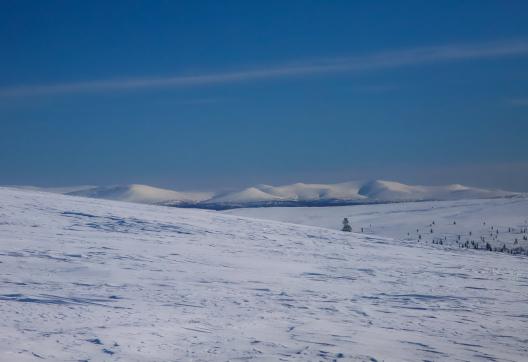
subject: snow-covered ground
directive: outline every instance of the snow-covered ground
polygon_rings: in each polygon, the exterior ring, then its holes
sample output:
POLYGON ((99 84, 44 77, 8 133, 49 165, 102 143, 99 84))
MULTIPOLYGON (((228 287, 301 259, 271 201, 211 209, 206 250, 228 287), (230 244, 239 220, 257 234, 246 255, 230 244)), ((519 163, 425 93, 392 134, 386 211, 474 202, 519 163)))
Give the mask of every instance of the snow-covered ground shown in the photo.
MULTIPOLYGON (((328 229, 247 218, 206 211, 163 207, 67 196, 41 192, 0 188, 0 361, 42 360, 141 361, 197 360, 202 361, 259 359, 269 361, 284 360, 473 361, 477 360, 522 361, 528 357, 528 259, 524 257, 462 249, 450 249, 328 229)), ((346 215, 336 214, 335 225, 346 215)), ((456 214, 458 221, 466 216, 456 214)))
POLYGON ((445 246, 459 247, 467 242, 472 247, 471 240, 477 248, 484 249, 487 243, 497 249, 505 245, 509 249, 520 248, 528 252, 528 197, 516 197, 514 198, 446 201, 417 202, 327 207, 289 207, 236 209, 223 212, 230 214, 322 227, 339 230, 342 226, 342 221, 346 216, 351 224, 353 231, 393 238, 399 240, 432 244, 441 242, 445 246))

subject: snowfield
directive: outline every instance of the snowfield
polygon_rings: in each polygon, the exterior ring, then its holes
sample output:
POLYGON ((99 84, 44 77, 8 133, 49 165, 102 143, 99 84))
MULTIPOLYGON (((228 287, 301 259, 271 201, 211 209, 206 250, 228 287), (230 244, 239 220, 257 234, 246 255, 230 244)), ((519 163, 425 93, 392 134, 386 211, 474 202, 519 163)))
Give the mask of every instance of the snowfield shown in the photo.
POLYGON ((223 213, 321 227, 338 230, 342 228, 342 220, 346 217, 350 220, 353 231, 388 237, 404 241, 426 243, 432 244, 441 240, 443 245, 457 247, 466 241, 478 243, 478 248, 483 249, 487 243, 495 247, 520 248, 528 252, 528 197, 515 197, 494 199, 416 202, 328 207, 293 207, 251 208, 228 210, 223 213))
POLYGON ((259 359, 264 361, 303 360, 414 361, 418 360, 473 361, 526 361, 528 353, 528 270, 526 257, 464 249, 452 249, 322 228, 246 218, 209 211, 182 209, 76 197, 0 187, 0 361, 46 360, 81 361, 168 361, 181 360, 212 361, 259 359))

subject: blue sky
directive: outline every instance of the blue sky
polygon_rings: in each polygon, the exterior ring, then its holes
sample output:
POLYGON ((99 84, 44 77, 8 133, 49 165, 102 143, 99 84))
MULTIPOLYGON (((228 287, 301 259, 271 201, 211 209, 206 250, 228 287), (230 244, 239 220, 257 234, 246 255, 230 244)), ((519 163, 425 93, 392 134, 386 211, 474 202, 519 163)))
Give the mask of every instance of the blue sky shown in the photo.
POLYGON ((332 182, 352 179, 381 178, 428 184, 457 183, 528 191, 528 3, 524 1, 444 1, 435 3, 419 1, 188 1, 0 1, 0 184, 54 185, 140 183, 186 189, 214 189, 259 183, 332 182))

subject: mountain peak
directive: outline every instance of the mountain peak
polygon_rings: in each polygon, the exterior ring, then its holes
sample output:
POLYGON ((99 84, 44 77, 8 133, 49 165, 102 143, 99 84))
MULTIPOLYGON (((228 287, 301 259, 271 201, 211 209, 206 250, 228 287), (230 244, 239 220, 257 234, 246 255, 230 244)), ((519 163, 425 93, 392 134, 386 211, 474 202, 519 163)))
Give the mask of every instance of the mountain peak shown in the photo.
POLYGON ((216 209, 223 208, 261 206, 319 206, 372 203, 436 200, 447 200, 510 197, 520 195, 519 193, 470 187, 458 184, 454 184, 443 186, 432 186, 410 185, 394 181, 382 180, 371 180, 367 181, 351 181, 333 184, 312 184, 299 182, 292 184, 276 186, 261 184, 234 191, 221 193, 205 192, 184 192, 166 189, 140 184, 101 186, 89 186, 78 188, 46 189, 45 190, 71 195, 150 204, 162 204, 172 206, 181 206, 216 209))

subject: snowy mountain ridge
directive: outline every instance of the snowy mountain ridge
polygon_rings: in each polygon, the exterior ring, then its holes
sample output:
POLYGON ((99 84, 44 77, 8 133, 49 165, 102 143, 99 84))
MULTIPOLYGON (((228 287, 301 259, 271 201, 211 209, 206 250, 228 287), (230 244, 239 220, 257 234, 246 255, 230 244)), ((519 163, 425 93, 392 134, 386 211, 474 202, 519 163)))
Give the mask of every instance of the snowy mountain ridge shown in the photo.
POLYGON ((457 184, 442 186, 431 186, 409 185, 393 181, 377 180, 369 181, 354 181, 331 184, 313 184, 299 183, 277 186, 261 184, 239 190, 221 193, 209 192, 185 192, 159 188, 145 185, 88 186, 64 188, 52 188, 39 190, 71 195, 148 204, 160 204, 170 206, 191 207, 211 209, 226 209, 242 207, 295 206, 323 206, 357 204, 436 200, 437 201, 468 199, 499 198, 520 196, 520 193, 471 187, 457 184))

